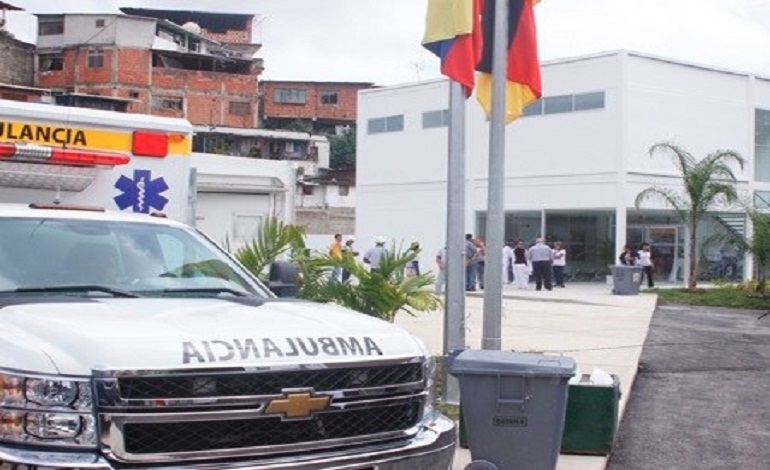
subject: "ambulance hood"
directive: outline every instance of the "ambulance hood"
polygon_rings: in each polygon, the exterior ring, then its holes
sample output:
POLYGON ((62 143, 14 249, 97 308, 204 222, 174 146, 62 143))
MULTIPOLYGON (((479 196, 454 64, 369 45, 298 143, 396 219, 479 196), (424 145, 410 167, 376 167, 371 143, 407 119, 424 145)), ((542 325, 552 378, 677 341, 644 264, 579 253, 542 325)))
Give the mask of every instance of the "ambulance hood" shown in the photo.
POLYGON ((305 302, 268 300, 261 305, 246 305, 235 300, 166 298, 162 299, 109 298, 68 301, 44 300, 4 305, 0 310, 0 356, 28 372, 82 376, 88 376, 95 370, 153 370, 284 366, 313 363, 341 363, 421 357, 427 354, 423 344, 406 331, 381 320, 334 306, 305 302))

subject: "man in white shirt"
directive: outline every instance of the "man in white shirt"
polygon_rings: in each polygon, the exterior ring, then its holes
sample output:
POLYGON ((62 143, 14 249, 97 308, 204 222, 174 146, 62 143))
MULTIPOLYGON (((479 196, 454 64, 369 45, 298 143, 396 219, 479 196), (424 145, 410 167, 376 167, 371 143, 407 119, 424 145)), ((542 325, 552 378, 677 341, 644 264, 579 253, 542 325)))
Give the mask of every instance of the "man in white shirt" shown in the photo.
POLYGON ((565 287, 564 280, 564 274, 566 266, 566 251, 563 247, 561 242, 558 241, 554 243, 553 254, 553 261, 552 265, 554 277, 554 285, 560 287, 565 287))

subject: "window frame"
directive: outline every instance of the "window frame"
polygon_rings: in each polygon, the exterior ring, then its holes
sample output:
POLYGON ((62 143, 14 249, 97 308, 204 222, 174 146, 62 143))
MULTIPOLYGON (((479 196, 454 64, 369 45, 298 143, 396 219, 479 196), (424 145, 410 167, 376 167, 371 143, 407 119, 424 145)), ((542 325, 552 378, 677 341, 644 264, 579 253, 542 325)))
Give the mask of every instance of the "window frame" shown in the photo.
POLYGON ((98 48, 96 49, 88 49, 86 57, 86 67, 90 69, 95 69, 104 68, 105 60, 105 54, 103 49, 98 48))
POLYGON ((339 104, 340 91, 322 90, 319 93, 319 104, 326 106, 334 106, 339 104))
POLYGON ((299 105, 303 105, 307 104, 307 90, 300 88, 275 88, 273 91, 273 101, 280 104, 299 105))

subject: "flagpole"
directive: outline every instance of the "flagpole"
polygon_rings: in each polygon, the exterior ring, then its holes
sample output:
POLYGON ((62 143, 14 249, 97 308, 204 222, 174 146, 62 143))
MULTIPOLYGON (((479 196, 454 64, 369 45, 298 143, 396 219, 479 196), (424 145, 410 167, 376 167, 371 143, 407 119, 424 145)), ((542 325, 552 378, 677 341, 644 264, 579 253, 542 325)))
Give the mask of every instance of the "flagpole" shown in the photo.
MULTIPOLYGON (((466 348, 465 331, 465 256, 464 247, 465 175, 465 95, 461 83, 449 80, 449 107, 450 119, 448 133, 447 210, 446 243, 447 262, 446 275, 446 288, 444 330, 444 354, 466 348)), ((446 403, 459 404, 460 394, 458 378, 448 374, 445 367, 443 373, 443 398, 446 403)))
POLYGON ((482 341, 482 349, 501 350, 502 278, 502 254, 504 231, 505 136, 506 94, 508 39, 509 0, 495 0, 493 52, 492 65, 492 91, 490 129, 490 144, 486 231, 487 253, 486 259, 482 341))

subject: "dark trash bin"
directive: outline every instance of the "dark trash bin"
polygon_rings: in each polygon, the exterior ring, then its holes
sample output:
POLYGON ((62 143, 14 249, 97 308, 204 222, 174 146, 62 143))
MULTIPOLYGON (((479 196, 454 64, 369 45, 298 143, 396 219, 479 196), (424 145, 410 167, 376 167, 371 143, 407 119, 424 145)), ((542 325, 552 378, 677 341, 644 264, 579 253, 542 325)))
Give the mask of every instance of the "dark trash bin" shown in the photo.
POLYGON ((611 375, 612 384, 598 384, 591 381, 590 375, 586 375, 576 382, 570 382, 569 388, 564 431, 561 447, 561 453, 600 455, 607 455, 611 452, 618 424, 619 402, 621 394, 619 378, 615 375, 611 375))
POLYGON ((473 461, 466 469, 533 470, 555 469, 558 458, 563 432, 569 378, 575 374, 575 361, 570 357, 488 350, 465 350, 458 355, 447 357, 448 371, 459 378, 460 383, 462 416, 467 440, 473 461))
POLYGON ((613 285, 612 293, 618 295, 639 295, 643 269, 641 266, 619 265, 611 265, 610 267, 612 275, 613 285))

